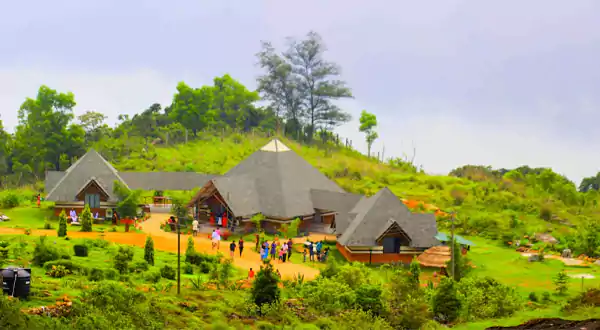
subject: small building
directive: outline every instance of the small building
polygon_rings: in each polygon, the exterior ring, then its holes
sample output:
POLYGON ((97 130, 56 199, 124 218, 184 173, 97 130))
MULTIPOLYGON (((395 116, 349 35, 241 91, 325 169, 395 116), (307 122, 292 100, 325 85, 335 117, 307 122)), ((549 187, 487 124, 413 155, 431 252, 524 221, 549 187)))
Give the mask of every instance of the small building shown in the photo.
POLYGON ((112 209, 116 207, 118 200, 113 191, 115 181, 119 182, 129 189, 154 190, 190 190, 203 185, 214 176, 190 172, 119 172, 94 149, 91 149, 65 171, 50 171, 46 172, 45 189, 47 193, 46 200, 55 202, 55 215, 59 215, 63 210, 68 214, 69 210, 74 209, 79 215, 87 203, 93 214, 98 213, 99 217, 110 217, 112 209))
POLYGON ((277 232, 281 224, 287 224, 297 218, 301 219, 300 227, 301 231, 329 229, 334 220, 335 212, 332 207, 316 207, 314 195, 323 192, 345 194, 344 190, 331 180, 278 140, 274 139, 230 170, 224 176, 216 177, 208 181, 189 203, 187 207, 193 207, 198 214, 205 205, 215 214, 226 216, 229 221, 233 220, 248 231, 254 229, 254 223, 250 220, 254 215, 261 214, 266 218, 262 223, 263 229, 269 232, 277 232))
POLYGON ((347 260, 374 263, 383 263, 396 262, 409 263, 413 258, 432 246, 439 245, 439 241, 435 237, 437 233, 436 217, 432 214, 412 213, 397 196, 392 193, 388 188, 384 188, 371 197, 363 197, 348 214, 346 223, 342 223, 341 219, 336 219, 336 230, 340 235, 337 242, 337 248, 347 260))

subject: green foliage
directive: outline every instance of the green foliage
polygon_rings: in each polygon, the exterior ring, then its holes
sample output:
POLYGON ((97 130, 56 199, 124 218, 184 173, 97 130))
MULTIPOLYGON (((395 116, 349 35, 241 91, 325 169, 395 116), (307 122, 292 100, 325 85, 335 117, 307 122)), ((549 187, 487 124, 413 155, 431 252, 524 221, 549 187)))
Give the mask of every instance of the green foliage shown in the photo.
POLYGON ((378 138, 378 134, 375 130, 377 123, 377 119, 375 115, 371 113, 369 113, 365 110, 361 111, 360 121, 359 119, 360 124, 359 131, 366 134, 366 140, 368 148, 368 156, 372 155, 371 154, 371 148, 374 141, 378 138))
POLYGON ((413 259, 410 264, 409 268, 411 276, 412 282, 417 286, 418 286, 420 282, 419 281, 420 274, 421 272, 420 265, 416 257, 413 257, 413 259))
POLYGON ((58 266, 53 266, 51 270, 48 273, 49 276, 55 278, 61 278, 70 274, 71 273, 67 268, 66 270, 65 266, 60 265, 58 266))
POLYGON ((568 276, 564 270, 561 270, 556 276, 553 281, 554 283, 557 294, 561 295, 565 295, 568 290, 569 277, 568 276))
POLYGON ((272 265, 268 263, 260 269, 256 276, 251 291, 251 299, 259 307, 266 304, 271 304, 279 301, 281 293, 278 286, 279 278, 273 269, 272 265))
POLYGON ((62 210, 59 216, 59 225, 57 233, 58 237, 63 237, 67 236, 67 219, 66 214, 64 210, 62 210))
POLYGON ((153 270, 146 272, 144 275, 144 280, 151 283, 158 283, 162 277, 161 272, 158 270, 153 270))
POLYGON ((81 231, 84 232, 91 232, 92 230, 92 216, 90 208, 88 204, 86 204, 82 213, 81 214, 80 218, 81 222, 81 231))
POLYGON ((183 221, 187 219, 189 211, 186 205, 186 201, 182 199, 177 198, 172 201, 171 211, 172 215, 173 213, 177 219, 183 224, 183 221))
POLYGON ((15 208, 21 204, 21 199, 19 195, 12 191, 8 191, 8 192, 1 194, 0 195, 0 208, 5 209, 15 208))
POLYGON ((462 305, 458 295, 455 283, 452 279, 447 278, 443 278, 436 290, 432 298, 432 310, 437 320, 443 323, 452 322, 458 318, 462 305))
MULTIPOLYGON (((522 307, 522 299, 513 288, 502 284, 493 278, 485 277, 470 277, 464 279, 456 285, 462 304, 463 312, 466 320, 475 319, 499 318, 511 316, 522 307)), ((534 293, 534 299, 537 299, 534 293)))
POLYGON ((82 257, 87 257, 88 255, 88 246, 86 245, 81 244, 77 244, 73 246, 74 250, 75 256, 82 257))
POLYGON ((256 230, 256 232, 260 233, 262 231, 262 227, 261 225, 263 220, 265 220, 265 216, 260 213, 253 215, 250 220, 254 223, 256 230))
POLYGON ((116 210, 120 217, 124 219, 128 218, 132 219, 137 216, 137 211, 140 201, 141 192, 137 190, 131 190, 118 181, 114 182, 113 192, 117 195, 119 200, 117 204, 116 210))
POLYGON ((189 262, 194 263, 193 260, 196 254, 196 252, 194 246, 194 240, 192 236, 188 237, 188 238, 186 250, 185 252, 186 262, 189 262))
POLYGON ((384 308, 383 304, 382 295, 383 291, 381 286, 379 285, 364 284, 355 289, 356 295, 356 303, 363 311, 370 312, 374 315, 378 315, 382 312, 384 308))
POLYGON ((175 280, 177 274, 176 270, 172 267, 168 265, 164 265, 160 270, 161 277, 171 280, 175 280))
POLYGON ((41 266, 45 263, 49 261, 57 260, 61 258, 66 257, 59 249, 54 246, 47 243, 46 241, 47 237, 45 236, 40 236, 38 243, 36 244, 33 252, 33 256, 32 263, 37 266, 41 266))
POLYGON ((96 268, 91 268, 89 271, 88 280, 93 281, 100 281, 104 280, 104 272, 102 269, 96 268))
POLYGON ((194 273, 194 269, 192 264, 188 263, 185 263, 183 269, 184 270, 184 274, 192 274, 194 273))
POLYGON ((386 318, 390 324, 396 328, 418 329, 429 320, 431 319, 431 314, 429 309, 428 298, 425 293, 419 286, 415 286, 411 278, 410 274, 403 270, 397 269, 393 269, 391 277, 388 282, 387 289, 387 304, 389 308, 386 318))
POLYGON ((455 241, 454 248, 454 253, 453 255, 454 259, 448 260, 446 269, 447 269, 449 275, 453 277, 454 280, 458 282, 463 278, 467 276, 472 270, 470 263, 467 257, 462 254, 462 249, 460 245, 455 241), (454 267, 451 266, 454 262, 454 267))
POLYGON ((346 309, 352 308, 356 304, 357 298, 355 291, 347 284, 339 281, 335 278, 320 278, 308 282, 303 286, 300 294, 309 305, 322 312, 332 315, 346 309))
POLYGON ((121 274, 126 274, 129 269, 129 264, 133 259, 134 251, 128 246, 119 246, 118 250, 116 254, 113 259, 113 267, 121 274))
POLYGON ((151 236, 147 236, 145 243, 144 250, 144 259, 147 263, 148 264, 154 266, 154 244, 153 240, 151 236))
POLYGON ((140 273, 148 270, 149 269, 149 265, 147 261, 145 260, 141 260, 133 263, 130 270, 136 273, 140 273))

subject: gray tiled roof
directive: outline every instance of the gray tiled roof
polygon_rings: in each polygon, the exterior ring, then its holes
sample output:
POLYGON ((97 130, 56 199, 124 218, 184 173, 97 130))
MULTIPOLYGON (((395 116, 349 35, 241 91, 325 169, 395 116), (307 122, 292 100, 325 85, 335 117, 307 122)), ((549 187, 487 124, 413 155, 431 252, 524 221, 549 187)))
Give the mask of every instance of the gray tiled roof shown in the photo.
POLYGON ((437 233, 437 226, 434 214, 417 214, 411 213, 408 209, 388 188, 384 188, 370 198, 362 198, 349 214, 353 219, 338 240, 342 245, 353 246, 373 246, 377 245, 376 241, 383 232, 395 221, 406 233, 411 241, 411 247, 424 248, 430 247, 439 243, 434 237, 437 233))
POLYGON ((335 192, 344 193, 343 189, 336 184, 294 152, 277 140, 273 140, 262 149, 254 153, 226 173, 224 177, 214 179, 215 185, 222 196, 229 195, 229 202, 233 212, 237 216, 246 217, 260 212, 267 217, 287 219, 299 216, 312 215, 314 211, 313 201, 311 197, 311 189, 316 189, 335 192))
POLYGON ((192 172, 119 172, 122 179, 128 184, 131 189, 150 190, 192 190, 196 188, 204 186, 209 180, 216 177, 215 175, 209 175, 192 172))
POLYGON ((314 208, 327 211, 336 211, 335 221, 336 233, 341 234, 348 226, 351 220, 349 213, 364 196, 345 192, 343 193, 313 189, 311 189, 311 196, 314 208))
POLYGON ((70 202, 75 201, 78 191, 93 177, 109 195, 109 201, 116 201, 117 199, 113 192, 114 181, 117 181, 125 183, 111 164, 110 164, 99 154, 95 150, 91 149, 67 170, 54 186, 50 189, 46 198, 50 201, 70 202))

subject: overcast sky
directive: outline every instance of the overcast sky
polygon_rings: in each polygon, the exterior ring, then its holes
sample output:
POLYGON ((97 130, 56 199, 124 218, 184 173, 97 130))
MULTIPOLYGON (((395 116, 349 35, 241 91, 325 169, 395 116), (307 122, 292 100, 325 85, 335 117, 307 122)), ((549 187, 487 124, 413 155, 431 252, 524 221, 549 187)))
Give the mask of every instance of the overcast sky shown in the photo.
POLYGON ((340 104, 356 118, 337 130, 341 135, 349 137, 360 150, 367 150, 357 123, 360 110, 365 109, 378 115, 380 139, 375 143, 374 150, 385 148, 386 156, 412 155, 413 143, 416 148, 416 162, 432 173, 445 173, 462 164, 483 164, 495 167, 548 166, 576 181, 598 172, 600 164, 600 131, 596 129, 600 116, 600 2, 591 0, 565 1, 506 1, 406 1, 312 0, 296 1, 118 1, 37 1, 5 2, 0 11, 0 118, 10 130, 16 125, 17 110, 26 97, 34 97, 39 86, 45 84, 60 91, 73 91, 77 100, 76 114, 91 110, 104 112, 113 123, 118 114, 139 112, 155 102, 165 105, 170 102, 177 82, 183 80, 194 86, 210 83, 213 77, 227 73, 253 89, 259 72, 254 55, 259 49, 261 40, 270 40, 281 46, 286 36, 302 36, 312 29, 322 35, 329 49, 326 57, 342 65, 343 77, 353 89, 355 99, 340 104))

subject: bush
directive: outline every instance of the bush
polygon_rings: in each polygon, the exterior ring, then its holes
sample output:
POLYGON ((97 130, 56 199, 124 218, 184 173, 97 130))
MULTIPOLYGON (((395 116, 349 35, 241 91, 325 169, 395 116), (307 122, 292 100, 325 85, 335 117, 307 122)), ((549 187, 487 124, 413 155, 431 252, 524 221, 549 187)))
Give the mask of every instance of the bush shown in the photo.
POLYGON ((151 270, 153 271, 149 271, 144 274, 144 280, 151 283, 158 283, 162 277, 161 274, 161 272, 157 270, 151 270))
POLYGON ((175 280, 177 274, 174 268, 168 265, 165 265, 160 269, 160 273, 161 277, 171 280, 175 280))
POLYGON ((20 196, 15 193, 11 191, 8 192, 0 197, 0 208, 7 209, 14 208, 19 206, 21 202, 20 196))
POLYGON ((443 278, 435 292, 432 298, 432 309, 436 319, 441 323, 447 323, 455 321, 458 318, 461 307, 461 302, 458 297, 454 281, 449 278, 443 278))
POLYGON ((300 294, 308 304, 321 311, 334 314, 346 309, 352 308, 356 302, 356 293, 345 283, 341 282, 336 278, 319 278, 316 280, 307 282, 302 288, 300 294))
POLYGON ((104 270, 104 277, 108 280, 115 280, 119 278, 119 273, 117 270, 109 268, 104 270))
POLYGON ((535 292, 530 292, 528 296, 528 297, 531 302, 538 302, 539 300, 535 292))
POLYGON ((379 315, 383 310, 382 293, 382 289, 380 285, 374 285, 364 284, 356 289, 356 303, 363 311, 370 312, 374 315, 379 315))
MULTIPOLYGON (((505 285, 490 277, 473 277, 466 278, 457 284, 457 290, 462 301, 462 305, 467 319, 478 319, 499 318, 511 316, 515 312, 520 309, 522 302, 520 297, 513 288, 505 285)), ((533 293, 528 296, 533 301, 537 301, 537 296, 533 293)))
POLYGON ((563 270, 558 273, 554 279, 554 283, 556 287, 557 294, 562 295, 566 294, 568 290, 569 277, 568 276, 564 270, 563 270))
POLYGON ((114 258, 113 263, 115 269, 119 271, 120 274, 125 274, 128 270, 128 264, 133 260, 133 256, 134 252, 129 246, 119 246, 118 252, 114 258))
POLYGON ((184 273, 187 274, 193 274, 193 265, 189 263, 185 263, 184 268, 184 273))
POLYGON ((46 262, 60 259, 62 256, 61 252, 54 246, 50 245, 46 243, 46 236, 40 236, 39 240, 34 249, 32 263, 37 266, 43 266, 46 262))
POLYGON ((43 229, 48 230, 54 229, 53 228, 52 224, 46 221, 44 224, 43 229))
POLYGON ((98 238, 99 239, 87 239, 85 240, 85 244, 90 247, 94 247, 96 248, 103 249, 107 248, 110 244, 110 242, 106 240, 98 238))
POLYGON ((59 224, 57 232, 58 237, 63 237, 67 236, 67 221, 66 214, 64 210, 62 210, 59 216, 59 224))
POLYGON ((93 268, 89 270, 88 280, 91 281, 100 281, 104 280, 104 271, 101 269, 97 268, 93 268))
POLYGON ((140 260, 142 261, 137 261, 133 263, 130 270, 135 273, 141 273, 146 271, 149 269, 149 265, 148 264, 145 260, 140 260))
POLYGON ((49 276, 55 278, 61 278, 65 276, 70 274, 71 272, 63 266, 61 265, 57 266, 52 266, 52 268, 48 273, 49 276))
POLYGON ((51 270, 55 267, 59 267, 59 266, 63 267, 68 270, 72 273, 85 274, 89 271, 86 267, 73 262, 74 261, 61 259, 62 260, 55 260, 44 263, 43 267, 46 271, 50 271, 51 270))
POLYGON ((144 260, 145 260, 147 264, 154 266, 154 245, 152 237, 148 236, 145 243, 144 250, 144 260))
POLYGON ((279 278, 273 270, 273 266, 271 264, 267 264, 260 269, 253 283, 251 294, 252 301, 259 307, 263 305, 278 302, 280 298, 280 290, 278 286, 279 278))
POLYGON ((92 216, 91 211, 88 204, 86 204, 82 213, 80 217, 81 223, 81 231, 84 232, 91 232, 92 230, 92 216))
POLYGON ((191 264, 199 266, 203 263, 215 264, 218 263, 219 259, 217 256, 214 256, 196 252, 190 253, 188 254, 186 251, 186 257, 185 262, 191 263, 191 264))
POLYGON ((73 246, 74 250, 75 256, 82 257, 87 257, 88 255, 88 248, 86 245, 78 244, 73 246))
POLYGON ((207 262, 208 261, 204 261, 199 264, 200 269, 200 272, 206 274, 210 273, 213 267, 215 267, 215 264, 207 262))

